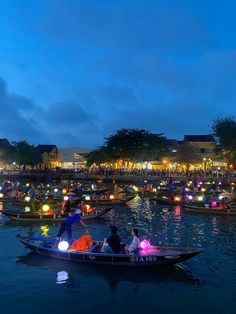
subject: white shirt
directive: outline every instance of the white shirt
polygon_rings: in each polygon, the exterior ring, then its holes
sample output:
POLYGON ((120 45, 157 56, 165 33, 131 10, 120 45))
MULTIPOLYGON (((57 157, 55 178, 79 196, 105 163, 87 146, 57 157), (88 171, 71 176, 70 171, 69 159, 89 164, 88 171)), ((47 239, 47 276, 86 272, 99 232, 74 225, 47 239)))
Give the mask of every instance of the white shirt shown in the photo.
POLYGON ((134 234, 132 242, 129 247, 129 252, 131 253, 137 249, 138 249, 140 245, 140 241, 138 237, 135 235, 134 234))

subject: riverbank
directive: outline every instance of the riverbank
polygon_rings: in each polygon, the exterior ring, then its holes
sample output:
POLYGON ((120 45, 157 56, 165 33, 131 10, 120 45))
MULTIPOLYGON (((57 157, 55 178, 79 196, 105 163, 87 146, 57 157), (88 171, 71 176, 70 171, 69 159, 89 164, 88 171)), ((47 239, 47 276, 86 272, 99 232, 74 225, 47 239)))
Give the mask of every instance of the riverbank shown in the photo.
MULTIPOLYGON (((0 174, 0 180, 9 180, 7 179, 23 181, 28 180, 30 181, 34 180, 43 182, 49 180, 59 182, 62 180, 75 180, 75 179, 83 181, 102 181, 105 183, 111 183, 115 182, 120 183, 136 183, 146 181, 159 181, 165 179, 169 179, 182 181, 191 180, 192 176, 191 177, 170 175, 171 176, 163 175, 159 175, 141 174, 137 175, 133 174, 124 174, 102 175, 90 174, 70 172, 45 171, 38 173, 33 172, 21 173, 16 173, 0 174)), ((236 183, 236 177, 232 176, 223 177, 205 176, 199 176, 198 179, 203 181, 218 182, 227 183, 232 182, 236 183)))

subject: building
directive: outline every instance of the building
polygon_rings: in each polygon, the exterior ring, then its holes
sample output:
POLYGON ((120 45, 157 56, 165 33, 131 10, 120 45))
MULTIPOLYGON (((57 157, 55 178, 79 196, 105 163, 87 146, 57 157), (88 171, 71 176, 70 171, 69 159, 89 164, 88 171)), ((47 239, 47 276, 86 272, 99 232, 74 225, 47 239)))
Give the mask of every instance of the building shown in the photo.
POLYGON ((211 135, 185 135, 184 138, 184 143, 186 143, 190 144, 196 149, 197 153, 201 155, 202 157, 202 158, 215 155, 214 154, 214 151, 216 147, 216 143, 213 136, 211 135))
POLYGON ((79 147, 75 146, 77 147, 73 147, 58 149, 58 164, 60 168, 65 169, 82 169, 86 166, 86 162, 85 155, 92 151, 92 149, 79 147))
POLYGON ((56 145, 39 145, 38 144, 37 149, 42 157, 43 160, 42 163, 38 166, 42 169, 52 169, 58 167, 58 150, 56 145))

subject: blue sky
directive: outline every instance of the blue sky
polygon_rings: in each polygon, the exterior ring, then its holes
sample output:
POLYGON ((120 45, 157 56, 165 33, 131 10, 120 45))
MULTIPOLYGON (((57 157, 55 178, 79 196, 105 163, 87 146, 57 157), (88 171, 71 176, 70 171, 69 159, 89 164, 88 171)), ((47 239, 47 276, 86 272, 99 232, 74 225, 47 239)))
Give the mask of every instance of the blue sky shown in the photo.
POLYGON ((144 128, 154 132, 164 132, 169 138, 181 138, 185 134, 202 134, 210 132, 211 121, 217 116, 236 115, 236 79, 236 22, 234 15, 236 8, 234 1, 208 0, 149 0, 145 1, 123 0, 40 0, 0 0, 0 137, 6 137, 12 140, 26 139, 32 143, 54 143, 60 146, 77 145, 91 147, 99 146, 105 137, 119 128, 125 127, 144 128))

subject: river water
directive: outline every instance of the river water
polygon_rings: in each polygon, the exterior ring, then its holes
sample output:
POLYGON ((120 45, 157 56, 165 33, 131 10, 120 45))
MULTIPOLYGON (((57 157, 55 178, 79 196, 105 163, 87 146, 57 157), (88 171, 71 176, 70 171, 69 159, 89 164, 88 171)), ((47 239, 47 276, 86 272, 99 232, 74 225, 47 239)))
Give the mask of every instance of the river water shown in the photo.
MULTIPOLYGON (((186 247, 205 247, 205 252, 179 266, 166 269, 152 269, 146 270, 113 268, 100 266, 82 265, 35 255, 21 245, 16 238, 17 234, 23 233, 55 235, 60 225, 56 224, 18 223, 1 216, 0 225, 0 268, 1 272, 0 281, 0 303, 1 313, 7 314, 20 313, 97 313, 214 313, 235 314, 236 270, 236 217, 225 217, 221 216, 185 213, 180 207, 155 205, 148 198, 136 197, 129 205, 117 207, 103 218, 88 222, 89 229, 94 239, 102 239, 108 235, 110 223, 115 223, 119 229, 121 237, 127 242, 131 241, 130 228, 134 226, 139 228, 141 237, 150 239, 152 243, 186 247)), ((74 231, 74 236, 79 237, 84 231, 82 225, 77 225, 74 231)))

